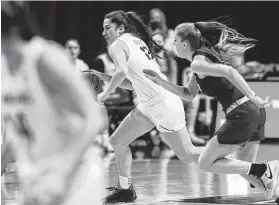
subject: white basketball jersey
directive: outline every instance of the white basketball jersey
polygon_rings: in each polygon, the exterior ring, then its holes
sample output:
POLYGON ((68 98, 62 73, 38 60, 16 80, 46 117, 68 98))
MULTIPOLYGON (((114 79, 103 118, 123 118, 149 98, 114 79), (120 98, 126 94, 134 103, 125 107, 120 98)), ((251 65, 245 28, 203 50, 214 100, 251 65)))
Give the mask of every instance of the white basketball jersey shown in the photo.
POLYGON ((1 91, 2 107, 2 117, 6 120, 8 128, 11 129, 12 137, 16 137, 16 141, 20 141, 19 146, 24 142, 28 148, 31 159, 36 160, 55 154, 65 143, 66 137, 63 142, 59 136, 57 127, 59 123, 59 119, 53 105, 49 95, 47 92, 38 75, 37 60, 45 50, 49 48, 48 42, 38 37, 34 37, 30 42, 22 47, 22 58, 17 69, 12 73, 4 58, 2 58, 2 72, 1 83, 2 87, 1 91))
POLYGON ((152 70, 156 72, 165 79, 167 79, 165 75, 160 72, 160 68, 154 57, 149 50, 147 45, 140 39, 129 33, 126 33, 117 38, 126 44, 129 50, 128 68, 128 72, 126 76, 131 82, 135 92, 139 98, 140 102, 148 101, 155 97, 158 97, 158 95, 162 95, 162 99, 168 91, 164 89, 160 86, 156 84, 146 77, 142 70, 144 69, 148 69, 152 70))

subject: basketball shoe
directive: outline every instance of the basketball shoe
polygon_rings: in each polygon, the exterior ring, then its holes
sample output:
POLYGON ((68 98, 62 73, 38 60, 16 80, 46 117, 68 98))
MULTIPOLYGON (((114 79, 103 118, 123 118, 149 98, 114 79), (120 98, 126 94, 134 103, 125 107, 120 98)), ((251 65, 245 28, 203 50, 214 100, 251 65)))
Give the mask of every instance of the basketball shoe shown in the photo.
POLYGON ((106 189, 113 192, 112 193, 106 197, 104 198, 103 203, 106 204, 110 204, 122 202, 128 203, 129 202, 134 202, 137 198, 136 192, 135 191, 133 185, 132 185, 127 189, 122 189, 118 183, 118 187, 110 187, 106 189))

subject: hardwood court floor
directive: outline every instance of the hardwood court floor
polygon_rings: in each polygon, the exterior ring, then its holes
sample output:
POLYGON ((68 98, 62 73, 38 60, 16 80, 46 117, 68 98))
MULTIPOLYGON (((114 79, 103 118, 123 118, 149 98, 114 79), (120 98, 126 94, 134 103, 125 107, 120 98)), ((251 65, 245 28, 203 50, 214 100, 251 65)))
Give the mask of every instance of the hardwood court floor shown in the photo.
MULTIPOLYGON (((199 170, 195 164, 183 164, 178 160, 159 159, 157 160, 137 160, 133 162, 132 171, 132 182, 137 193, 138 198, 136 202, 130 204, 133 205, 201 205, 208 204, 212 205, 217 204, 264 204, 275 205, 274 200, 268 201, 264 199, 263 194, 256 189, 252 189, 246 181, 237 175, 218 175, 209 173, 199 170)), ((279 142, 271 143, 261 145, 257 159, 260 160, 272 160, 279 159, 279 142)), ((116 166, 114 162, 112 162, 108 170, 109 182, 109 186, 115 186, 118 181, 116 166)))
MULTIPOLYGON (((138 197, 137 201, 130 204, 137 205, 160 205, 180 205, 193 204, 193 205, 204 204, 275 204, 274 200, 272 201, 265 201, 262 193, 261 193, 256 189, 251 189, 246 181, 237 175, 217 175, 198 170, 197 165, 193 164, 183 164, 177 160, 171 160, 164 159, 160 160, 150 160, 136 161, 133 163, 132 174, 132 181, 138 197)), ((114 163, 110 165, 109 176, 109 185, 113 186, 118 182, 118 178, 116 175, 116 167, 114 163)))
MULTIPOLYGON (((251 189, 246 181, 237 175, 218 175, 209 173, 199 170, 195 164, 182 164, 179 160, 159 159, 155 160, 137 160, 133 161, 132 172, 132 179, 138 198, 136 202, 128 204, 131 205, 202 205, 207 204, 211 205, 220 204, 239 204, 262 204, 275 205, 274 200, 269 201, 265 201, 262 193, 261 193, 256 189, 251 189)), ((258 160, 270 160, 279 159, 279 142, 275 144, 265 144, 261 146, 259 153, 258 160)), ((109 186, 115 186, 118 181, 116 166, 114 161, 107 160, 107 173, 109 186)), ((2 204, 11 205, 16 205, 12 199, 6 201, 2 204)))

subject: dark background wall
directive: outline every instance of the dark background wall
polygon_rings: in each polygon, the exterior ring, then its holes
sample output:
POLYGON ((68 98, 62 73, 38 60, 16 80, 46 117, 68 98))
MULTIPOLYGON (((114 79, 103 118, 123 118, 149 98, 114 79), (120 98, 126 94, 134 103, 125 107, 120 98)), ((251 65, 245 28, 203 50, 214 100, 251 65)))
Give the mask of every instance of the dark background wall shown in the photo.
POLYGON ((49 2, 30 2, 30 7, 33 14, 37 16, 39 26, 43 33, 50 38, 55 40, 62 44, 70 37, 74 37, 79 39, 82 47, 82 57, 86 60, 93 58, 102 51, 103 45, 103 40, 101 35, 102 29, 103 18, 105 14, 112 11, 121 9, 127 11, 132 10, 146 16, 145 20, 148 21, 149 10, 155 7, 162 9, 167 18, 167 23, 170 28, 174 28, 179 23, 188 21, 192 22, 197 21, 205 21, 226 15, 232 17, 231 26, 246 36, 254 38, 259 41, 256 47, 248 52, 246 56, 246 60, 256 60, 265 63, 279 63, 279 54, 278 50, 279 44, 279 2, 254 2, 250 1, 244 2, 222 2, 218 1, 214 2, 203 2, 199 1, 193 2, 181 2, 177 1, 173 2, 160 1, 150 2, 146 1, 142 2, 117 1, 91 2, 80 2, 76 1, 68 2, 59 1, 61 2, 47 1, 49 2))

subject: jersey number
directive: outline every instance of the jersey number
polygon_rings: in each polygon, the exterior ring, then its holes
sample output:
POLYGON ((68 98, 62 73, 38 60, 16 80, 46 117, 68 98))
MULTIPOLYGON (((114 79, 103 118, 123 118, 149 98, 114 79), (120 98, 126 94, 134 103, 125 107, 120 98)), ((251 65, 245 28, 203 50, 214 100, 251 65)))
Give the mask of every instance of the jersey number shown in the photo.
POLYGON ((145 46, 140 46, 140 48, 145 54, 149 60, 152 60, 154 57, 147 47, 145 46))
POLYGON ((7 115, 6 114, 5 119, 7 122, 10 121, 12 122, 15 128, 19 135, 27 139, 31 140, 33 137, 34 136, 32 131, 28 123, 27 118, 25 114, 21 112, 18 113, 17 112, 13 118, 11 115, 7 115))

